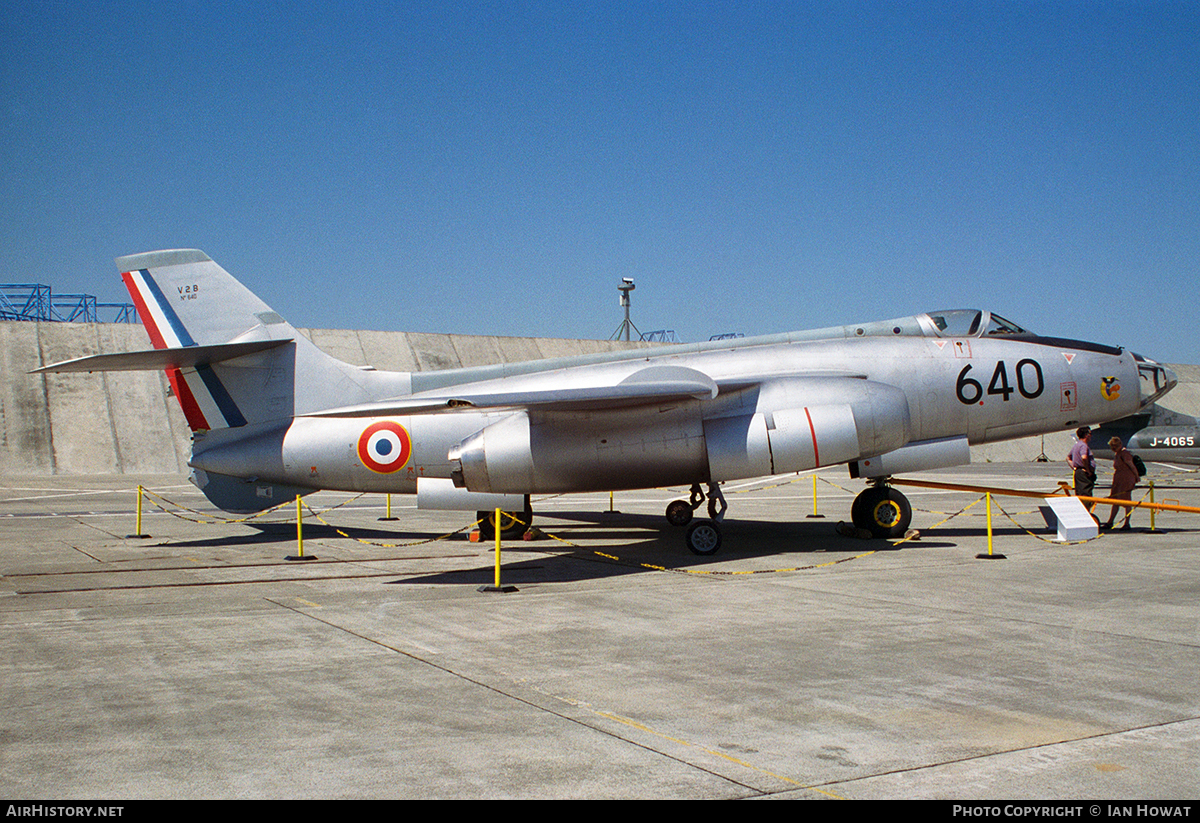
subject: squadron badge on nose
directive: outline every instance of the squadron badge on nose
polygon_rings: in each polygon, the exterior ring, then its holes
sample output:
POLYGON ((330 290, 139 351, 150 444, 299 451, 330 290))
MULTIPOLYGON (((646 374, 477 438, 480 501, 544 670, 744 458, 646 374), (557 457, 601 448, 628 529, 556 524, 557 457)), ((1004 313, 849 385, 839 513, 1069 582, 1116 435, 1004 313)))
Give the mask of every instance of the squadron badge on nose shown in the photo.
POLYGON ((1101 390, 1103 396, 1110 401, 1118 399, 1120 394, 1120 386, 1118 378, 1114 376, 1106 376, 1101 378, 1102 383, 1101 390))

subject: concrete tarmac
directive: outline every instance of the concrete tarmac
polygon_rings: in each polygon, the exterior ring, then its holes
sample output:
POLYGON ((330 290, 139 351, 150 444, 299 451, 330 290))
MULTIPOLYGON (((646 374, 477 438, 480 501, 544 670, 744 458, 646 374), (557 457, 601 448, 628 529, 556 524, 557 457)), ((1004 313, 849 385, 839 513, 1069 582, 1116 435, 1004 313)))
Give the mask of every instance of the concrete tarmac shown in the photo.
MULTIPOLYGON (((0 794, 12 798, 694 798, 1189 799, 1197 796, 1200 743, 1200 515, 1159 515, 1160 534, 1147 534, 1148 513, 1134 513, 1135 530, 1069 546, 1053 544, 1031 500, 1004 497, 992 514, 997 561, 975 559, 988 545, 983 502, 942 523, 980 495, 906 488, 922 538, 899 546, 838 536, 833 529, 862 485, 841 468, 821 471, 815 520, 809 475, 725 486, 730 505, 721 552, 710 558, 693 557, 661 513, 683 490, 616 493, 612 515, 607 494, 534 499, 538 526, 557 538, 505 543, 502 578, 517 593, 480 593, 493 576, 492 547, 445 535, 470 525, 470 515, 417 511, 411 498, 393 498, 394 522, 382 522, 384 498, 324 492, 305 499, 332 527, 305 511, 304 550, 319 559, 297 563, 294 505, 249 523, 197 523, 147 507, 143 539, 133 538, 136 481, 193 510, 213 511, 182 477, 0 477, 0 794)), ((920 477, 1049 491, 1066 474, 1061 464, 985 464, 920 477)), ((1159 496, 1200 505, 1200 477, 1151 466, 1159 496)))

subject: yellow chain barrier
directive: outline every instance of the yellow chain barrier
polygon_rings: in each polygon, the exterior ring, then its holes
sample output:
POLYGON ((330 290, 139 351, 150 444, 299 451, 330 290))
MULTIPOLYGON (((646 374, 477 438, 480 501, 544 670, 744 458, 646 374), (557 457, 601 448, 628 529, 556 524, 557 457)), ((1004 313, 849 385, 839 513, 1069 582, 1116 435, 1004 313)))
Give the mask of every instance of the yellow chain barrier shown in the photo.
POLYGON ((156 508, 165 513, 186 521, 208 525, 221 524, 235 524, 249 522, 293 504, 294 500, 288 500, 270 508, 243 518, 230 518, 189 508, 149 489, 143 489, 143 493, 152 505, 156 508), (188 512, 197 516, 196 518, 187 517, 177 512, 167 508, 163 504, 173 506, 180 511, 188 512))
MULTIPOLYGON (((305 504, 305 508, 318 520, 345 538, 361 544, 385 548, 403 548, 426 544, 449 538, 462 533, 481 524, 483 520, 478 520, 451 532, 430 538, 402 543, 386 543, 362 539, 353 536, 325 520, 320 513, 305 504)), ((332 508, 324 511, 332 511, 332 508)))

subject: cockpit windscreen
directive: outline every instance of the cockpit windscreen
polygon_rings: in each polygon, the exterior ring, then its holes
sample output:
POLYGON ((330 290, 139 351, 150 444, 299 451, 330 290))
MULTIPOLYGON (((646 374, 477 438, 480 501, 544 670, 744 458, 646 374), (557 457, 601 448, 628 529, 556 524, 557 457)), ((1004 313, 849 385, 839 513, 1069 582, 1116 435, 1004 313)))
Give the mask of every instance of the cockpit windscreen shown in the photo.
POLYGON ((1022 327, 997 315, 973 309, 956 309, 929 312, 928 316, 940 337, 972 337, 1029 334, 1022 327))

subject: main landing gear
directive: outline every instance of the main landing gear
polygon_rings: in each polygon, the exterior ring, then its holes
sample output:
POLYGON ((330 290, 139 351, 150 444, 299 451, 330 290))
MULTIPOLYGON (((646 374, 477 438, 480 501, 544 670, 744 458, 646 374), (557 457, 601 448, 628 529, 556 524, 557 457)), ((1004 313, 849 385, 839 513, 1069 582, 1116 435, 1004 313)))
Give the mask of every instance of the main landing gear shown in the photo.
POLYGON ((708 513, 711 520, 692 523, 694 511, 704 503, 706 497, 699 483, 695 483, 691 488, 689 500, 676 500, 667 505, 666 518, 671 525, 683 527, 690 525, 685 533, 685 540, 690 551, 701 556, 712 555, 721 547, 721 533, 718 525, 723 519, 728 505, 717 483, 708 483, 708 513))
POLYGON ((858 528, 870 531, 875 538, 889 538, 902 537, 906 532, 911 522, 912 512, 911 505, 905 496, 894 488, 887 485, 885 477, 859 494, 852 503, 851 516, 853 524, 858 528))
MULTIPOLYGON (((856 497, 851 507, 851 519, 856 528, 867 530, 876 538, 897 538, 905 535, 912 520, 912 508, 907 498, 900 492, 887 484, 887 478, 880 478, 856 497)), ((696 555, 705 556, 715 554, 720 548, 722 540, 720 526, 728 506, 718 484, 708 483, 708 512, 712 519, 693 522, 693 514, 707 499, 699 483, 692 486, 689 500, 674 500, 666 508, 666 518, 674 526, 686 526, 685 539, 688 549, 696 555)))
MULTIPOLYGON (((502 539, 520 539, 529 528, 532 522, 532 512, 530 496, 526 495, 524 499, 524 510, 520 512, 500 512, 500 532, 502 539)), ((479 523, 480 539, 486 541, 495 539, 496 519, 496 510, 476 512, 479 523)))

